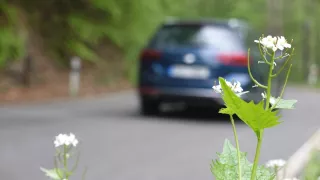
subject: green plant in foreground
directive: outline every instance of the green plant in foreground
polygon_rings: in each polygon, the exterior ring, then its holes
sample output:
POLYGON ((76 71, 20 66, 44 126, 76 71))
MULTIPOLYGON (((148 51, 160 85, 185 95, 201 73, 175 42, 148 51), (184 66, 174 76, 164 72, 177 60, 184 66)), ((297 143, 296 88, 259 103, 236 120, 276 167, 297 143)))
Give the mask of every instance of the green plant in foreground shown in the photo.
MULTIPOLYGON (((73 157, 76 153, 75 148, 78 144, 78 140, 76 138, 74 134, 70 133, 70 135, 64 134, 59 134, 56 138, 54 142, 54 144, 56 148, 56 155, 54 161, 54 165, 56 166, 52 169, 47 169, 40 167, 40 170, 44 172, 46 176, 53 180, 69 180, 70 176, 72 176, 77 167, 79 159, 79 153, 76 160, 76 162, 72 168, 73 169, 69 169, 69 162, 72 156, 73 157)), ((84 178, 84 173, 83 176, 84 178)))
MULTIPOLYGON (((236 147, 233 147, 229 140, 225 140, 223 151, 219 156, 218 160, 212 161, 211 167, 211 171, 217 180, 274 180, 277 174, 269 168, 259 165, 259 160, 264 131, 267 128, 273 127, 281 123, 279 114, 277 109, 292 109, 297 100, 284 100, 282 98, 288 79, 292 65, 289 63, 293 56, 294 49, 289 53, 286 52, 291 48, 284 37, 273 37, 271 36, 263 37, 255 41, 259 46, 261 57, 263 61, 258 62, 269 67, 268 76, 268 80, 266 85, 262 84, 255 79, 251 73, 250 66, 250 59, 248 58, 248 71, 251 78, 257 87, 264 89, 265 93, 262 93, 262 100, 256 104, 253 101, 247 102, 242 99, 241 95, 249 92, 243 92, 240 82, 236 81, 231 83, 223 78, 219 77, 219 85, 213 86, 214 91, 221 94, 226 107, 221 109, 219 113, 225 114, 229 115, 232 125, 235 139, 236 147), (257 139, 257 143, 255 155, 253 164, 246 159, 246 153, 241 152, 240 149, 235 125, 233 117, 235 115, 237 116, 252 129, 255 134, 257 139), (276 78, 283 70, 286 66, 289 66, 283 88, 279 97, 273 97, 271 93, 272 79, 276 78), (273 72, 278 59, 286 58, 285 62, 278 72, 273 72), (281 56, 276 57, 276 51, 281 51, 281 56), (268 60, 267 56, 272 57, 268 60)), ((248 57, 250 53, 250 48, 248 51, 248 57)))
POLYGON ((316 180, 320 179, 320 150, 314 150, 316 151, 312 152, 312 156, 311 156, 310 160, 304 170, 303 177, 304 180, 316 180))

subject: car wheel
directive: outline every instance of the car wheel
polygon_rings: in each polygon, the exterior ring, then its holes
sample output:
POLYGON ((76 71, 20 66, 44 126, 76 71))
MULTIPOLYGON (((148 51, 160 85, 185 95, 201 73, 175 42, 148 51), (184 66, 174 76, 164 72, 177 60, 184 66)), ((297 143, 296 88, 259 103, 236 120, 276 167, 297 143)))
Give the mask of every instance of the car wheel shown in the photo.
POLYGON ((157 115, 159 112, 159 108, 160 102, 158 101, 153 100, 149 100, 141 99, 140 104, 140 111, 142 115, 157 115))

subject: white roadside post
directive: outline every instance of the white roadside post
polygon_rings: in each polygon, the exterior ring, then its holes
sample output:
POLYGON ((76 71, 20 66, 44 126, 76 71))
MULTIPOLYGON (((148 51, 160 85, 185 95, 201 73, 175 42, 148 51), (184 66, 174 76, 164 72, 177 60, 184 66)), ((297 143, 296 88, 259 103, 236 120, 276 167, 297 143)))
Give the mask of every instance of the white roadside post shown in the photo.
POLYGON ((320 148, 320 127, 312 136, 311 138, 310 138, 289 158, 285 166, 279 170, 278 175, 279 179, 290 178, 296 177, 302 174, 303 169, 309 161, 311 157, 311 153, 318 148, 320 148))
POLYGON ((71 60, 70 64, 71 68, 69 79, 69 92, 70 96, 77 96, 79 91, 80 83, 80 77, 81 63, 81 59, 78 57, 72 57, 71 60))
POLYGON ((311 64, 310 68, 309 66, 308 82, 309 85, 315 85, 317 84, 318 74, 318 68, 316 64, 311 64))

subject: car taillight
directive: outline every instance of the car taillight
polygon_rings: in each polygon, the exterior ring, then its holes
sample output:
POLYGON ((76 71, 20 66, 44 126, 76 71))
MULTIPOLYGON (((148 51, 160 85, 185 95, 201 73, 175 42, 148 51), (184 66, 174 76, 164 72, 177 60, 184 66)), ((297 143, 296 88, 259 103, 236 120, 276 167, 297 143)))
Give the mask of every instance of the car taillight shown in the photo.
POLYGON ((218 57, 218 58, 221 63, 225 65, 238 66, 247 66, 248 56, 245 54, 240 53, 238 54, 220 54, 218 57))
POLYGON ((141 60, 157 60, 161 57, 161 53, 160 51, 147 49, 147 50, 142 51, 140 57, 141 60))

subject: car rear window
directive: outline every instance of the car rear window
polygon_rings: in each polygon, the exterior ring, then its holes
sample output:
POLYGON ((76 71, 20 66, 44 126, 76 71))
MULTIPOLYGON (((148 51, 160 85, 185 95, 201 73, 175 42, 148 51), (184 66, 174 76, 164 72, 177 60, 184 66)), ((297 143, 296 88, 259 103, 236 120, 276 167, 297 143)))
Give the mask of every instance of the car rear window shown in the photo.
POLYGON ((238 51, 243 49, 243 45, 241 39, 237 33, 229 28, 223 26, 205 25, 169 25, 161 28, 155 36, 150 45, 155 48, 190 47, 212 47, 218 49, 222 51, 238 51))

